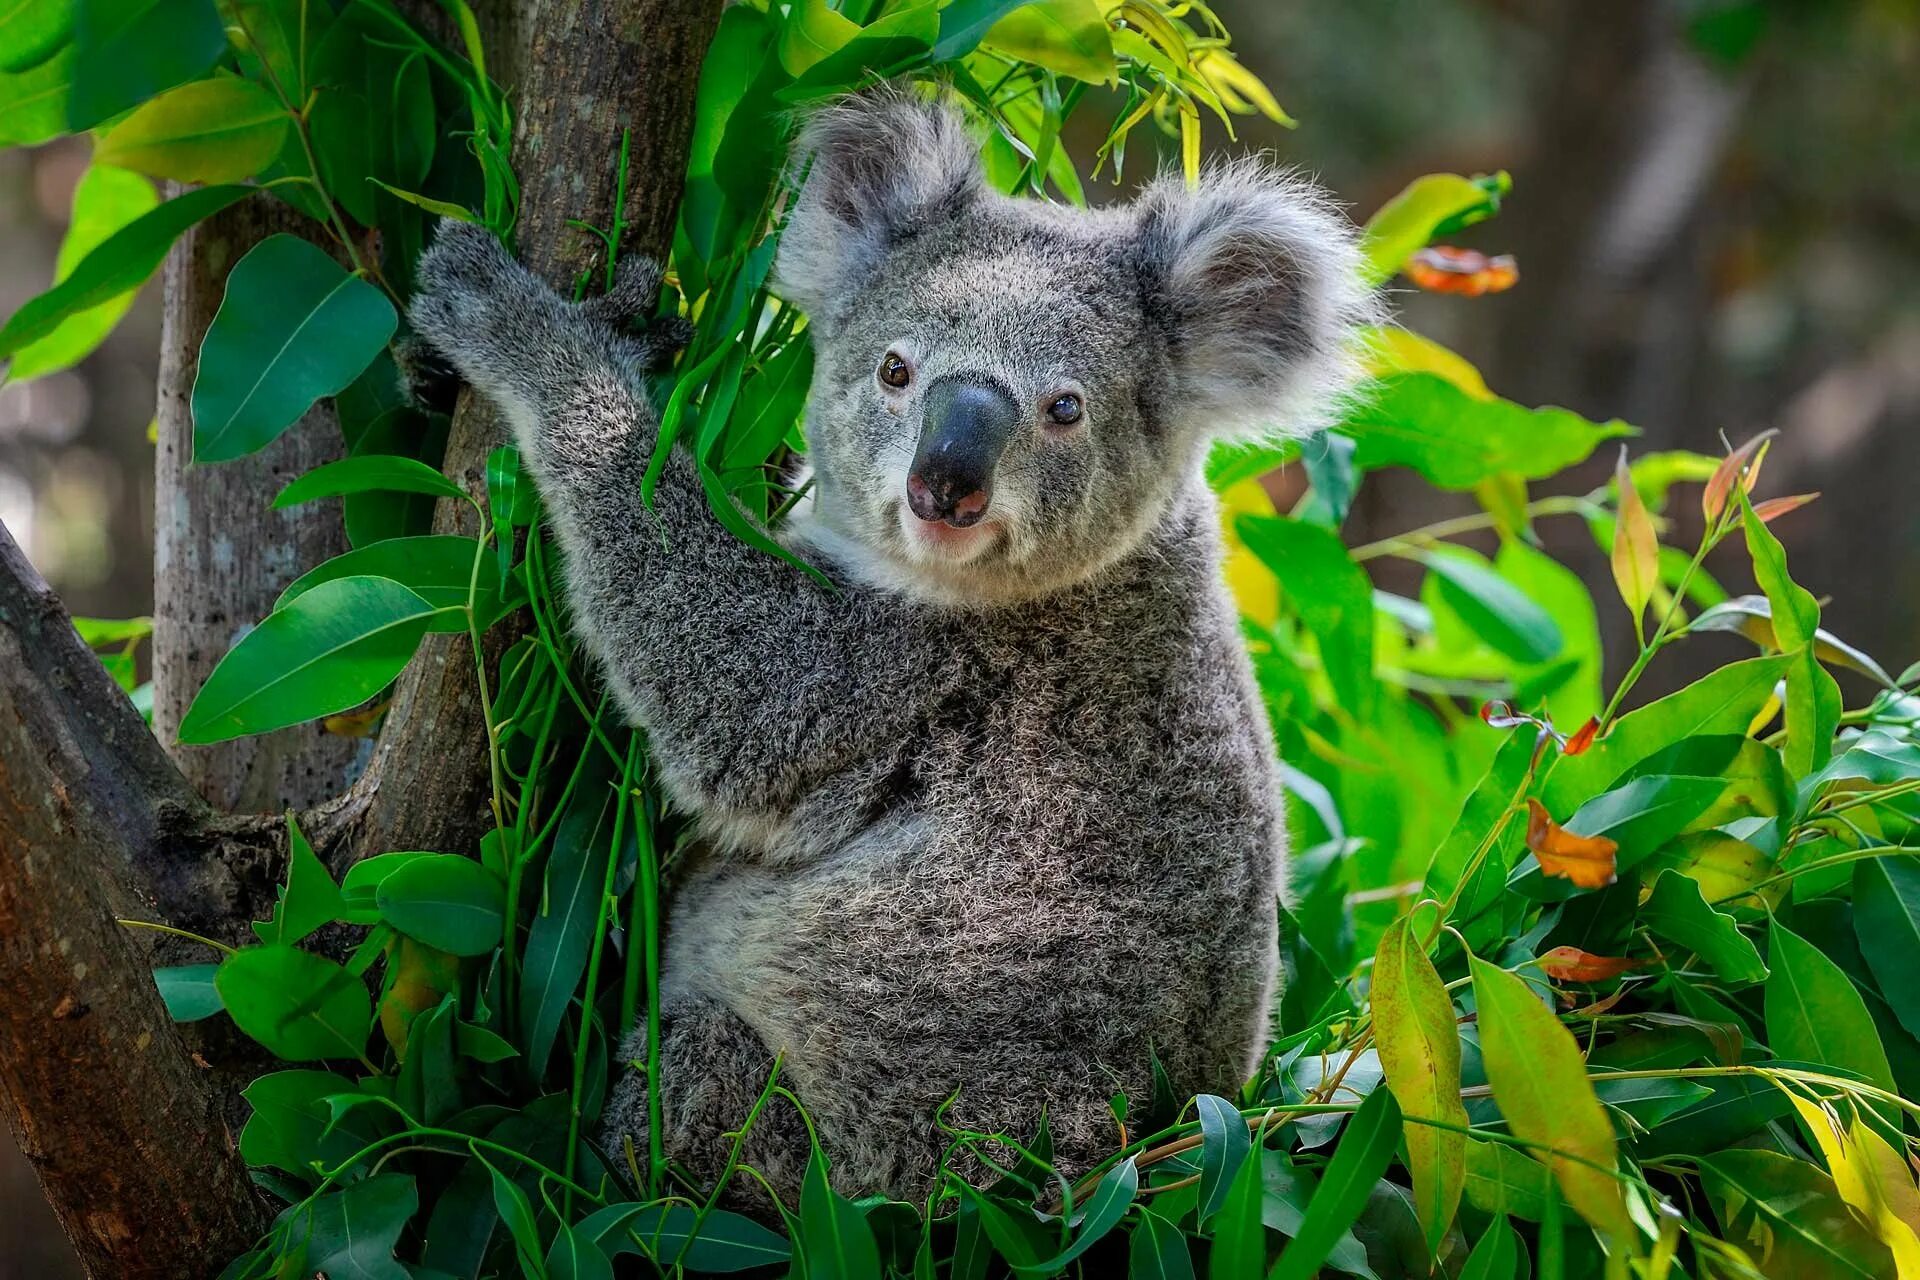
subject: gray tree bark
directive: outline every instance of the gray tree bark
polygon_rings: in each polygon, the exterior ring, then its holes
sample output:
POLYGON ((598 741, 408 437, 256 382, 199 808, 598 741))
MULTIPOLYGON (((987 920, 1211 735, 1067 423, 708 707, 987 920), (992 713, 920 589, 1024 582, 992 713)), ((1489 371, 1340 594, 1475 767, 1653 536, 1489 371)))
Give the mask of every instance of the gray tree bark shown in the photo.
POLYGON ((164 269, 165 304, 158 380, 153 663, 155 731, 188 781, 208 802, 226 811, 264 813, 312 805, 343 790, 360 770, 365 742, 329 734, 316 723, 208 746, 178 745, 177 728, 208 674, 241 635, 269 611, 280 592, 301 572, 347 549, 336 502, 270 510, 272 496, 292 477, 344 454, 338 424, 329 405, 318 405, 263 452, 219 465, 193 465, 190 401, 200 342, 223 300, 226 276, 242 255, 271 234, 310 230, 304 217, 265 196, 256 196, 189 230, 174 247, 164 269))

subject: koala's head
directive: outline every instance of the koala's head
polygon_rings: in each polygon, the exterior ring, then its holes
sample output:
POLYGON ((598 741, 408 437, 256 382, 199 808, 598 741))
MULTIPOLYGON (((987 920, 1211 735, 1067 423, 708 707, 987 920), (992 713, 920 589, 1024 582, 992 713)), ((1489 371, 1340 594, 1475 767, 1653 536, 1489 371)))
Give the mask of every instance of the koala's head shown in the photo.
POLYGON ((845 100, 812 118, 795 152, 807 175, 781 242, 779 289, 808 312, 818 359, 807 421, 816 528, 872 576, 931 599, 990 604, 1029 598, 1082 581, 1139 544, 1216 439, 1306 431, 1321 424, 1352 376, 1352 330, 1371 315, 1349 224, 1317 188, 1249 161, 1212 170, 1193 191, 1177 176, 1161 178, 1125 208, 1083 210, 1002 196, 985 185, 977 143, 953 110, 889 89, 845 100))

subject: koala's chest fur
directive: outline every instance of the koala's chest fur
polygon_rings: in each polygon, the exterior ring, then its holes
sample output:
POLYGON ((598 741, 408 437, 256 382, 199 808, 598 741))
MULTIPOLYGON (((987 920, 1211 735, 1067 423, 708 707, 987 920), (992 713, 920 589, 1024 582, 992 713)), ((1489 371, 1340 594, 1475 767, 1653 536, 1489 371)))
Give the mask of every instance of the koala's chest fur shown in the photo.
POLYGON ((822 776, 785 808, 699 812, 702 829, 717 848, 679 886, 668 917, 664 999, 717 999, 750 1024, 799 1080, 844 1077, 851 1057, 880 1062, 937 1029, 947 1047, 931 1101, 984 1075, 1011 1042, 1082 1074, 1095 1066, 1131 1077, 1152 1041, 1190 1088, 1231 1088, 1245 1073, 1249 1048, 1262 1042, 1273 990, 1274 920, 1283 838, 1271 746, 1229 609, 1213 587, 1154 623, 1128 617, 1124 602, 1066 625, 988 630, 972 638, 963 679, 904 735, 878 743, 822 776))

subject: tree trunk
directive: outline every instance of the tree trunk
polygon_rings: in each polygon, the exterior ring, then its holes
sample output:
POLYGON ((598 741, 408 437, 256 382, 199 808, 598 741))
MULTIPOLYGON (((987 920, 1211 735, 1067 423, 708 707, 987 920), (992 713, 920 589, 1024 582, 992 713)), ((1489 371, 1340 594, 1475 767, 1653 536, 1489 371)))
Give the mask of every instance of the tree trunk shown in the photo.
MULTIPOLYGON (((209 1277, 253 1242, 268 1216, 233 1146, 231 1073, 206 1069, 168 1018, 152 983, 150 946, 115 921, 131 914, 237 942, 248 920, 267 914, 284 865, 283 807, 302 808, 305 831, 335 868, 364 852, 411 848, 471 852, 488 821, 486 732, 472 652, 464 637, 432 637, 402 679, 372 762, 353 780, 363 743, 304 728, 204 749, 174 745, 176 726, 209 670, 297 574, 345 548, 333 503, 271 513, 271 497, 292 475, 340 455, 338 429, 329 409, 316 409, 261 455, 216 467, 190 466, 190 397, 199 341, 219 304, 232 262, 266 234, 294 228, 289 214, 252 201, 191 232, 169 260, 161 377, 156 576, 156 741, 77 636, 57 601, 0 529, 0 972, 0 1100, 90 1276, 209 1277)), ((480 13, 516 113, 515 162, 522 186, 518 246, 528 262, 560 284, 600 260, 599 241, 566 225, 571 218, 611 227, 622 131, 630 127, 627 249, 663 257, 681 190, 699 62, 717 23, 722 0, 496 0, 480 13)), ((491 416, 469 403, 454 420, 446 470, 477 489, 487 453, 504 437, 491 416)), ((515 634, 505 625, 487 640, 491 657, 515 634)), ((455 528, 457 507, 443 503, 435 523, 455 528)))
POLYGON ((337 503, 312 503, 276 512, 269 507, 275 492, 296 475, 343 455, 340 433, 331 406, 320 404, 261 453, 216 465, 193 465, 190 402, 200 342, 223 300, 226 276, 238 259, 267 236, 311 226, 304 217, 265 196, 257 196, 188 230, 166 260, 162 348, 158 379, 153 663, 154 729, 191 785, 211 804, 228 811, 265 813, 309 806, 344 790, 363 762, 365 741, 328 734, 317 723, 207 746, 178 745, 177 728, 208 674, 241 634, 269 611, 280 592, 301 572, 347 549, 337 503))
POLYGON ((241 1253, 266 1223, 222 1115, 223 1100, 168 1018, 151 977, 152 958, 116 917, 153 915, 136 886, 133 865, 154 855, 200 807, 127 700, 81 642, 65 612, 4 531, 0 529, 0 973, 0 1084, 9 1123, 90 1275, 204 1278, 211 1260, 241 1253))

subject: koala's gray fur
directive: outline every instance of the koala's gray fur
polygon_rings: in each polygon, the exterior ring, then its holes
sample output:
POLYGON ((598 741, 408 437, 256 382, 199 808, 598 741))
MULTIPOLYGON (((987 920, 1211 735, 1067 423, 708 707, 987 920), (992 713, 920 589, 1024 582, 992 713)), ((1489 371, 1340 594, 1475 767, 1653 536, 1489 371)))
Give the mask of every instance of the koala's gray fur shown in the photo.
MULTIPOLYGON (((651 341, 622 334, 614 316, 650 299, 657 271, 632 276, 610 300, 569 306, 475 228, 447 225, 422 263, 414 326, 509 417, 563 544, 576 624, 627 712, 646 730, 667 795, 696 818, 706 849, 670 904, 663 971, 665 1144, 682 1166, 712 1178, 778 1053, 847 1191, 924 1196, 940 1163, 947 1125, 1027 1139, 1046 1111, 1063 1168, 1083 1168, 1121 1141, 1108 1104, 1116 1090, 1145 1105, 1155 1051, 1180 1091, 1233 1091, 1257 1064, 1271 1032, 1284 831, 1271 739, 1219 569, 1218 516, 1199 464, 1219 437, 1312 426, 1349 378, 1351 330, 1370 316, 1349 226, 1311 186, 1250 163, 1212 171, 1195 193, 1165 178, 1124 209, 1084 211, 1001 197, 984 187, 974 141, 951 111, 892 90, 851 99, 813 118, 797 152, 811 166, 781 246, 780 291, 808 311, 818 358, 807 421, 814 491, 781 535, 841 583, 838 591, 734 540, 712 516, 691 459, 674 451, 649 514, 637 498, 658 423, 642 392, 651 341), (918 534, 902 490, 920 429, 919 391, 955 370, 1006 389, 1027 417, 999 460, 988 519, 953 540, 918 534), (1041 416, 1062 388, 1084 397, 1084 419, 1062 430, 1041 416), (913 366, 905 390, 881 385, 874 370, 890 349, 913 366)), ((773 1106, 745 1150, 784 1198, 797 1192, 808 1149, 796 1115, 773 1106)), ((631 1069, 609 1105, 608 1134, 646 1140, 645 1081, 631 1069)))

